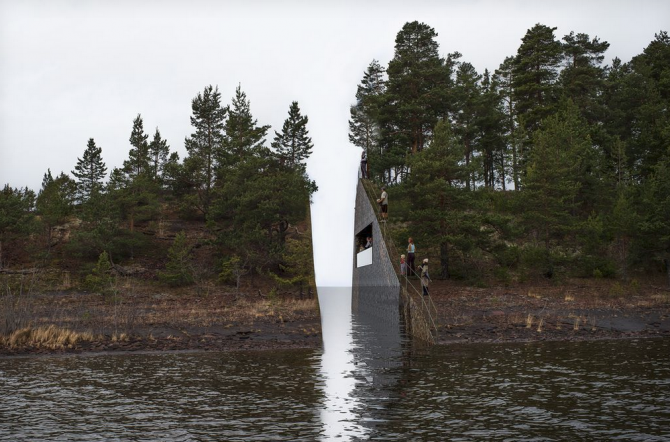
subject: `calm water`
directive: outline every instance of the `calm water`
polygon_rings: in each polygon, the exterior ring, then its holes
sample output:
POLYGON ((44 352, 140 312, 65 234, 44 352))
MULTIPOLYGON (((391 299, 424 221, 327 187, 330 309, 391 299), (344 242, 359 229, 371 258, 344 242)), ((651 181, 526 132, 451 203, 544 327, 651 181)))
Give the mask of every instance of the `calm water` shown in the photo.
POLYGON ((350 289, 320 289, 325 351, 294 351, 111 355, 0 359, 0 441, 66 440, 170 440, 174 441, 209 440, 495 440, 600 440, 653 441, 670 440, 670 339, 593 342, 498 345, 463 345, 425 349, 413 348, 406 341, 392 312, 355 301, 352 320, 350 289))

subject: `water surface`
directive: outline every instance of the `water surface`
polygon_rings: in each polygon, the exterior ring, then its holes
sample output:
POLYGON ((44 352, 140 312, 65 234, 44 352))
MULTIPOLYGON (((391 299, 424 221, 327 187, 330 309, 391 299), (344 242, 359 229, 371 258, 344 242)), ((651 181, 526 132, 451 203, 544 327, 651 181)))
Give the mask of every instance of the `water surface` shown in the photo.
POLYGON ((351 313, 351 290, 320 290, 325 350, 256 351, 233 353, 183 353, 10 358, 0 359, 0 441, 75 440, 261 441, 268 440, 505 440, 513 441, 588 440, 670 441, 670 339, 627 340, 571 343, 450 345, 443 347, 421 348, 406 341, 398 320, 387 319, 389 308, 371 309, 358 302, 351 313))

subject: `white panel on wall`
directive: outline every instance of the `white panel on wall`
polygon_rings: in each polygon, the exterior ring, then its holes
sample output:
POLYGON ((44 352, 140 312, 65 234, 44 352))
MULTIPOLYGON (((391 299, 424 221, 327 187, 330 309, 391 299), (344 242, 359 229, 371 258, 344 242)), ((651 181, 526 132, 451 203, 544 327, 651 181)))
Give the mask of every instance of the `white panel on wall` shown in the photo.
POLYGON ((372 248, 368 248, 357 254, 357 266, 358 268, 372 264, 372 248))

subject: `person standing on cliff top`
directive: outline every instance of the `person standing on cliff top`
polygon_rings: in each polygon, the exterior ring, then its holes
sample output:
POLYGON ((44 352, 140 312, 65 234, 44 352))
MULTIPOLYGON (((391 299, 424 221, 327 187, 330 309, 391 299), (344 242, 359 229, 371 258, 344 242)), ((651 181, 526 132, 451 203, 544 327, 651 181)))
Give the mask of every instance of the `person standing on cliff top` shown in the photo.
POLYGON ((388 195, 386 191, 386 187, 382 187, 382 192, 380 197, 381 198, 376 201, 380 204, 381 208, 381 215, 382 219, 381 222, 386 222, 388 217, 388 195))
POLYGON ((415 246, 413 242, 413 238, 410 237, 408 240, 407 255, 407 261, 410 271, 409 276, 412 276, 415 272, 415 246))

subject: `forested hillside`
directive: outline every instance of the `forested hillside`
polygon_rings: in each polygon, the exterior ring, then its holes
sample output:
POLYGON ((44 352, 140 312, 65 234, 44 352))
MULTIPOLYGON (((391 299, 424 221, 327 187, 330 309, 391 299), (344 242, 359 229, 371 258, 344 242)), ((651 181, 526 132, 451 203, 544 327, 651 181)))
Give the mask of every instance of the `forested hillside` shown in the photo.
POLYGON ((408 235, 414 237, 419 254, 439 259, 434 275, 480 283, 488 281, 517 282, 543 276, 555 280, 569 276, 621 278, 630 282, 637 278, 670 276, 670 36, 661 30, 641 53, 626 63, 615 57, 609 64, 604 61, 608 42, 578 31, 556 37, 556 29, 539 23, 526 32, 516 53, 504 58, 496 70, 479 72, 456 51, 443 55, 436 41, 437 31, 423 23, 407 22, 396 36, 394 58, 385 66, 373 59, 356 91, 356 104, 351 108, 350 141, 367 152, 371 179, 388 186, 390 219, 398 244, 406 244, 408 235))
POLYGON ((202 286, 214 284, 237 286, 259 276, 282 286, 292 286, 302 294, 313 282, 309 203, 317 185, 307 177, 305 163, 313 147, 307 128, 308 118, 302 114, 297 102, 291 103, 286 121, 269 144, 267 139, 270 126, 260 124, 253 118, 246 94, 238 87, 230 104, 224 105, 217 87, 208 86, 192 100, 192 134, 185 139, 186 157, 182 160, 170 147, 157 127, 150 137, 139 114, 129 126, 129 151, 122 167, 111 169, 108 180, 103 146, 98 146, 94 138, 82 138, 82 156, 73 159, 74 169, 57 173, 47 170, 40 190, 14 188, 7 183, 0 193, 0 273, 48 270, 67 274, 66 286, 105 292, 113 275, 132 275, 166 286, 202 286))

